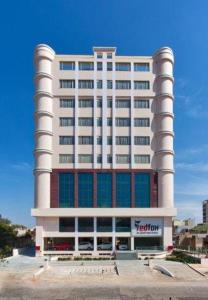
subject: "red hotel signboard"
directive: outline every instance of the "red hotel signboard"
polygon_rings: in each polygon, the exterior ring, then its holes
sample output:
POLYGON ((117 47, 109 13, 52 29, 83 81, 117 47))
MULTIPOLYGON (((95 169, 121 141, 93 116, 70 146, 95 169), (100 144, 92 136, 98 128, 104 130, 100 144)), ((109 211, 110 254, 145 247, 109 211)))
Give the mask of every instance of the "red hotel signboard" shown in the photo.
POLYGON ((131 225, 132 230, 132 234, 133 236, 148 237, 157 237, 162 236, 163 222, 164 221, 160 218, 142 218, 138 217, 136 218, 132 218, 132 227, 131 225))

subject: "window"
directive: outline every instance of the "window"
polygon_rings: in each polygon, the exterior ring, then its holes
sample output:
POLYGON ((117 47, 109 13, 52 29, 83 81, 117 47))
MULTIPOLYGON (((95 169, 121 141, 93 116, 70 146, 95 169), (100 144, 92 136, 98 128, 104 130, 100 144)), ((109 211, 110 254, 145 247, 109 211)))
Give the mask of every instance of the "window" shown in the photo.
POLYGON ((101 165, 102 161, 102 155, 100 154, 98 155, 97 156, 97 163, 100 163, 101 165))
POLYGON ((149 127, 150 125, 150 119, 148 118, 135 118, 134 121, 134 126, 137 127, 149 127))
POLYGON ((98 59, 102 59, 103 55, 102 53, 97 53, 97 57, 98 59))
POLYGON ((116 220, 116 232, 130 232, 131 230, 131 218, 117 217, 116 220))
POLYGON ((112 145, 112 136, 107 136, 107 145, 112 145))
POLYGON ((105 173, 101 172, 103 173, 97 173, 97 206, 100 207, 112 207, 112 174, 110 173, 105 173))
POLYGON ((102 118, 100 117, 98 118, 97 119, 97 125, 98 127, 102 126, 102 118))
POLYGON ((102 71, 103 68, 102 63, 103 62, 97 62, 97 69, 98 71, 102 71))
POLYGON ((150 155, 136 155, 134 156, 135 158, 135 163, 142 164, 149 164, 150 162, 150 155))
POLYGON ((97 80, 97 89, 102 89, 102 80, 97 80))
POLYGON ((116 163, 119 164, 126 164, 130 163, 130 155, 120 154, 118 155, 116 155, 116 163))
POLYGON ((134 63, 134 71, 142 71, 140 72, 145 71, 149 71, 150 69, 149 63, 134 63))
POLYGON ((73 154, 60 154, 59 157, 59 163, 73 163, 74 162, 74 158, 73 154))
POLYGON ((97 145, 102 145, 102 136, 97 136, 97 145))
POLYGON ((135 174, 135 207, 150 207, 150 175, 146 173, 139 173, 135 174))
POLYGON ((75 62, 65 62, 67 61, 63 62, 64 61, 60 62, 60 70, 75 70, 75 62))
POLYGON ((59 144, 62 145, 74 145, 74 136, 59 136, 59 144))
POLYGON ((75 218, 61 217, 63 218, 59 218, 59 231, 62 232, 75 232, 75 218))
POLYGON ((102 108, 102 98, 98 98, 97 101, 97 106, 98 108, 102 108))
POLYGON ((131 103, 130 99, 116 99, 116 108, 130 108, 131 104, 131 103))
POLYGON ((134 100, 134 107, 137 108, 149 108, 149 100, 134 100))
POLYGON ((107 59, 112 59, 112 53, 107 53, 107 59))
POLYGON ((61 80, 59 81, 60 83, 60 88, 75 88, 75 80, 61 80))
POLYGON ((85 71, 86 70, 87 71, 94 70, 94 63, 92 62, 79 62, 79 70, 85 71))
POLYGON ((79 125, 80 126, 93 126, 93 118, 85 118, 83 117, 78 119, 79 125))
POLYGON ((74 207, 74 174, 72 173, 60 173, 59 176, 59 206, 60 208, 69 207, 74 207))
POLYGON ((131 64, 129 63, 116 63, 116 71, 131 71, 131 64))
POLYGON ((112 126, 112 118, 107 118, 107 126, 112 126))
POLYGON ((126 127, 130 126, 130 118, 116 118, 116 126, 119 127, 126 127))
POLYGON ((116 145, 130 145, 130 143, 131 141, 129 136, 116 136, 116 145))
POLYGON ((78 173, 78 207, 93 207, 93 174, 91 173, 78 173))
POLYGON ((112 71, 113 69, 113 67, 112 62, 107 62, 107 71, 112 71))
POLYGON ((98 217, 97 220, 97 232, 112 232, 112 218, 110 217, 98 217))
POLYGON ((59 117, 60 126, 64 127, 69 126, 74 126, 74 118, 68 117, 61 117, 60 119, 59 117))
POLYGON ((120 80, 116 80, 116 89, 131 89, 131 81, 126 81, 122 80, 124 81, 120 80))
POLYGON ((63 108, 74 108, 75 99, 60 99, 60 107, 63 108))
POLYGON ((150 145, 150 137, 148 136, 135 136, 134 139, 134 144, 137 145, 150 145))
POLYGON ((117 173, 116 176, 116 207, 131 207, 131 174, 129 173, 117 173))
POLYGON ((92 108, 93 106, 93 99, 79 99, 79 107, 86 108, 92 108))
POLYGON ((112 163, 112 156, 113 155, 109 154, 107 156, 107 163, 112 163))
POLYGON ((107 80, 107 89, 112 89, 113 87, 113 81, 111 80, 107 80))
POLYGON ((79 154, 79 163, 92 163, 93 161, 93 155, 83 154, 79 154))
POLYGON ((78 231, 81 232, 93 232, 94 230, 94 225, 93 218, 87 217, 80 217, 82 218, 78 218, 78 231))
POLYGON ((94 87, 94 81, 92 80, 80 80, 78 81, 79 85, 79 89, 93 89, 94 87))
POLYGON ((79 136, 79 145, 92 145, 93 143, 93 137, 91 136, 79 136))
POLYGON ((108 98, 107 101, 107 106, 108 108, 112 108, 112 98, 108 98))
POLYGON ((149 81, 134 81, 134 89, 138 89, 143 90, 151 88, 150 87, 149 81))

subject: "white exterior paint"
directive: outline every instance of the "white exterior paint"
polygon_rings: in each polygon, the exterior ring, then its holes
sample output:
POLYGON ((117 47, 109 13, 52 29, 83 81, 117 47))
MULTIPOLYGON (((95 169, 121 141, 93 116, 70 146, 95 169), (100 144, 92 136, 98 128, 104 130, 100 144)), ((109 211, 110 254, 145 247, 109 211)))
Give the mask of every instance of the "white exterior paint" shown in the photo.
MULTIPOLYGON (((172 244, 172 216, 177 215, 174 206, 173 189, 174 185, 173 148, 173 140, 174 136, 173 129, 173 66, 174 60, 172 50, 166 47, 158 50, 154 56, 117 56, 114 48, 94 48, 94 55, 57 55, 48 45, 38 45, 35 51, 35 64, 36 68, 35 85, 36 89, 35 96, 35 167, 34 171, 35 179, 35 207, 32 211, 32 215, 36 217, 37 222, 36 233, 36 241, 43 254, 43 237, 52 237, 75 236, 75 252, 78 252, 78 236, 112 236, 114 249, 117 236, 127 236, 131 238, 131 249, 134 250, 134 239, 129 233, 115 233, 115 217, 121 216, 138 217, 160 217, 164 220, 163 237, 164 248, 172 244), (115 208, 109 209, 89 208, 50 208, 50 174, 52 170, 61 168, 92 169, 111 169, 127 169, 131 168, 144 169, 152 169, 158 171, 158 208, 115 208), (113 233, 78 233, 78 216, 94 216, 96 225, 96 217, 103 216, 113 216, 113 233), (58 216, 75 216, 75 233, 71 234, 59 232, 58 216), (95 66, 94 71, 78 71, 78 62, 88 62, 103 61, 103 71, 97 71, 95 66), (93 79, 95 88, 98 80, 103 80, 103 88, 90 90, 86 89, 78 89, 78 79, 93 79), (65 110, 59 107, 59 98, 70 97, 75 97, 75 108, 65 110), (94 96, 94 108, 79 108, 78 99, 83 96, 94 96), (131 109, 121 109, 115 107, 115 97, 130 97, 131 109), (150 99, 150 109, 135 110, 133 103, 135 98, 150 99), (137 117, 146 117, 150 118, 151 127, 147 128, 143 127, 138 128, 133 126, 133 120, 137 117), (133 144, 135 135, 150 136, 151 146, 137 146, 133 144), (75 139, 75 145, 60 146, 58 142, 59 135, 73 135, 75 139), (150 84, 150 90, 133 90, 133 80, 148 80, 150 84), (59 117, 71 116, 75 118, 75 127, 59 127, 59 117), (123 128, 115 126, 115 117, 130 117, 132 121, 130 127, 123 128), (134 62, 148 62, 150 66, 150 72, 134 72, 133 66, 134 62), (59 89, 59 79, 75 79, 75 89, 59 89), (131 90, 115 90, 115 80, 131 80, 131 90), (78 135, 94 135, 94 145, 78 145, 78 135), (150 164, 134 164, 134 154, 150 154, 150 164), (59 66, 59 61, 75 61, 75 71, 60 71, 59 66), (78 117, 92 117, 94 121, 94 127, 78 127, 78 117), (131 62, 131 72, 115 71, 115 62, 131 62), (116 154, 131 154, 131 164, 116 164, 116 154), (94 163, 82 164, 77 160, 80 153, 93 154, 94 163), (131 145, 125 146, 116 146, 116 139, 118 135, 131 137, 131 145), (59 154, 67 154, 74 154, 74 163, 64 164, 59 163, 59 154), (103 100, 103 109, 97 108, 97 99, 100 95, 103 100), (107 61, 113 62, 113 72, 107 72, 107 61), (103 116, 103 127, 97 127, 97 118, 103 116), (112 80, 114 88, 111 90, 107 88, 107 80, 112 80), (97 145, 96 140, 98 135, 102 136, 103 145, 97 145), (107 107, 107 97, 112 97, 112 108, 107 107), (97 163, 97 154, 103 154, 102 164, 97 163), (107 117, 112 117, 112 127, 107 126, 107 117), (107 163, 107 154, 112 154, 112 164, 107 163), (97 51, 103 52, 103 59, 98 59, 96 55, 97 51), (112 145, 107 145, 107 136, 112 136, 112 145), (107 51, 112 52, 112 60, 107 60, 107 51)), ((94 252, 96 248, 96 241, 94 241, 94 252)))

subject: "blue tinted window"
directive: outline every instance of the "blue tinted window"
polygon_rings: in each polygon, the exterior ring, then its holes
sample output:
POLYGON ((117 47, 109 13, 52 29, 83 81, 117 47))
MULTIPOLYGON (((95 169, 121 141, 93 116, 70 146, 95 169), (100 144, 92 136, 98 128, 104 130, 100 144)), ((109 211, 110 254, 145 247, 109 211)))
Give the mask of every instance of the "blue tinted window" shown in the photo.
POLYGON ((110 173, 97 173, 97 206, 100 207, 112 207, 112 174, 110 173))
POLYGON ((93 207, 93 174, 89 173, 79 173, 78 176, 78 206, 81 207, 93 207))
POLYGON ((74 207, 74 175, 71 173, 60 173, 59 176, 59 207, 74 207))
POLYGON ((131 207, 131 174, 129 173, 117 173, 116 176, 116 207, 131 207))
POLYGON ((150 175, 148 174, 142 173, 140 174, 135 174, 135 206, 138 207, 150 207, 150 175))

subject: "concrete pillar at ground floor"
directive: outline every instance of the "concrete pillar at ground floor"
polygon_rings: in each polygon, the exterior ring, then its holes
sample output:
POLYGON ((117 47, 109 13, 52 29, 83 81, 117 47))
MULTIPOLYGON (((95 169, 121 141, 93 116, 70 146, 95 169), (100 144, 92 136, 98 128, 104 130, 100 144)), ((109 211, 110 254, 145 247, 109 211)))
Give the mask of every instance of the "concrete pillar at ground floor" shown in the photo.
POLYGON ((74 248, 75 252, 78 252, 79 248, 78 250, 78 219, 79 218, 75 217, 75 247, 74 248))
POLYGON ((134 251, 134 237, 129 238, 131 239, 131 251, 134 251))
POLYGON ((36 256, 41 256, 43 255, 44 247, 43 232, 43 227, 41 226, 36 226, 36 256))
POLYGON ((172 217, 164 217, 164 221, 163 238, 163 243, 164 251, 165 249, 166 251, 168 246, 172 246, 173 245, 172 230, 172 217))

